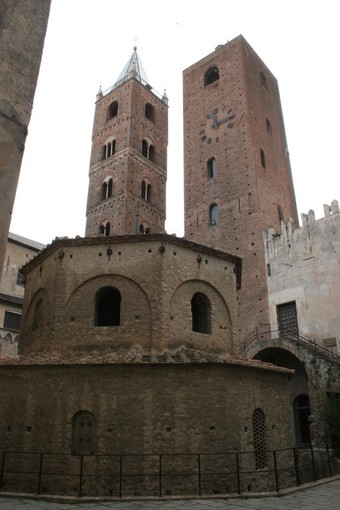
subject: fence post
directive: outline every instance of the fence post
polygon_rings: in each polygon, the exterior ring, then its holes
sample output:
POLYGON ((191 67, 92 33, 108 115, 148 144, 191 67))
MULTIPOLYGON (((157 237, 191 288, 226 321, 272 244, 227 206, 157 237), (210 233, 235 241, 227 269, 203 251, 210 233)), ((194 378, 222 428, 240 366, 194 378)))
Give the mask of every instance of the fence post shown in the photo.
POLYGON ((80 468, 79 485, 78 497, 81 497, 82 495, 82 489, 83 471, 83 455, 81 455, 80 468))
POLYGON ((199 496, 201 496, 201 463, 200 454, 197 455, 198 467, 198 478, 199 492, 199 496))
POLYGON ((162 454, 159 454, 159 497, 163 496, 162 495, 162 454))
POLYGON ((274 463, 275 481, 276 490, 278 493, 279 489, 279 481, 278 476, 277 461, 276 452, 277 451, 273 450, 273 459, 274 463))
POLYGON ((120 455, 120 464, 119 481, 119 497, 122 498, 122 479, 123 461, 123 457, 124 456, 120 455))
POLYGON ((38 485, 38 489, 37 494, 39 495, 41 492, 42 473, 43 463, 43 453, 41 453, 40 456, 39 472, 38 485))
POLYGON ((4 472, 5 460, 6 452, 3 452, 2 455, 1 469, 0 476, 0 492, 2 489, 3 478, 4 472))
POLYGON ((239 454, 240 453, 236 452, 236 460, 237 478, 237 490, 239 495, 241 492, 241 486, 240 473, 239 458, 239 454))
POLYGON ((332 471, 331 463, 330 460, 329 447, 328 443, 326 444, 327 458, 329 472, 329 476, 331 477, 333 476, 332 471))
POLYGON ((314 445, 310 444, 311 456, 313 472, 314 481, 318 480, 317 479, 316 477, 315 462, 314 455, 313 446, 314 445))

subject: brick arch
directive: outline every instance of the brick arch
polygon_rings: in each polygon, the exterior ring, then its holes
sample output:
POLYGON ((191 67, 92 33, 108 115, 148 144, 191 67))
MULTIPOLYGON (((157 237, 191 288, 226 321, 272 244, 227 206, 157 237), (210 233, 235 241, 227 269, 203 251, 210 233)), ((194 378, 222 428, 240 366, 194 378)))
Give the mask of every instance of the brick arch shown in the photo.
POLYGON ((277 338, 279 339, 265 340, 262 342, 255 342, 247 347, 246 354, 248 358, 257 358, 260 353, 265 350, 269 348, 273 348, 280 349, 284 350, 295 356, 301 363, 303 363, 305 356, 304 352, 300 346, 291 340, 287 338, 277 338))
POLYGON ((221 293, 212 285, 205 281, 197 279, 191 279, 183 282, 175 289, 169 301, 169 318, 173 327, 174 332, 177 331, 177 337, 181 337, 187 342, 193 344, 197 347, 206 348, 212 348, 221 351, 232 353, 234 349, 234 344, 233 327, 229 307, 221 293), (205 296, 209 302, 211 318, 210 330, 210 334, 204 334, 198 333, 192 330, 192 316, 191 301, 193 296, 198 293, 205 296))
POLYGON ((28 347, 28 350, 33 342, 36 346, 37 350, 41 344, 42 347, 47 342, 48 334, 50 327, 51 318, 50 313, 50 301, 48 291, 44 288, 39 288, 32 297, 28 304, 26 313, 23 314, 22 333, 19 344, 19 353, 24 353, 28 347), (36 306, 40 303, 41 323, 34 325, 36 317, 36 306), (38 342, 39 346, 35 343, 38 342))
MULTIPOLYGON (((101 345, 114 343, 115 349, 121 344, 127 348, 135 343, 144 346, 149 345, 151 334, 151 305, 149 297, 142 287, 132 279, 118 274, 113 273, 97 275, 84 281, 73 289, 62 308, 63 316, 61 320, 66 326, 65 334, 71 342, 76 342, 79 346, 79 341, 84 344, 91 342, 101 345), (120 325, 116 327, 105 327, 99 328, 95 326, 95 299, 98 291, 106 287, 114 287, 121 293, 120 325)), ((108 256, 104 252, 102 256, 108 256)))

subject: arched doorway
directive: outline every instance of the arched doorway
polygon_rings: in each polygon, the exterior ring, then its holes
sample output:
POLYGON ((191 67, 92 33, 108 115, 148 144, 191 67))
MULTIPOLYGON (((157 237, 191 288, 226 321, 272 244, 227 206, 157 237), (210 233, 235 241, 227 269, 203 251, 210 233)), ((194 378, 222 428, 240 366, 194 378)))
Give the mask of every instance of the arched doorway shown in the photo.
POLYGON ((306 444, 310 443, 310 432, 309 425, 310 407, 310 403, 308 395, 303 394, 296 397, 293 403, 294 420, 295 424, 295 429, 297 444, 306 444))
POLYGON ((299 446, 310 442, 309 419, 310 412, 309 401, 308 380, 304 365, 295 355, 285 349, 277 347, 268 347, 258 352, 253 358, 258 360, 294 370, 295 374, 290 378, 289 383, 290 398, 291 402, 295 428, 295 437, 296 445, 299 446))

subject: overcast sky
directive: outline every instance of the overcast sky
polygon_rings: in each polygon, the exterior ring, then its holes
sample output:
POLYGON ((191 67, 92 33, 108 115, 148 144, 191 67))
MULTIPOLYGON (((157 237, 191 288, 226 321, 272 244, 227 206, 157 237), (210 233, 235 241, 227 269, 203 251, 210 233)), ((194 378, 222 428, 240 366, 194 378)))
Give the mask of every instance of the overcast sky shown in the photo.
POLYGON ((340 117, 339 20, 337 0, 212 0, 179 1, 131 0, 120 2, 112 0, 53 0, 44 50, 10 231, 43 243, 48 243, 57 236, 84 236, 90 150, 95 97, 100 85, 105 89, 114 83, 131 55, 135 44, 150 84, 161 93, 166 89, 169 100, 169 129, 166 231, 183 235, 183 142, 182 119, 182 70, 212 52, 217 46, 242 34, 278 79, 299 213, 314 209, 317 218, 323 216, 322 205, 336 199, 340 201, 339 150, 340 141, 339 122, 340 117))

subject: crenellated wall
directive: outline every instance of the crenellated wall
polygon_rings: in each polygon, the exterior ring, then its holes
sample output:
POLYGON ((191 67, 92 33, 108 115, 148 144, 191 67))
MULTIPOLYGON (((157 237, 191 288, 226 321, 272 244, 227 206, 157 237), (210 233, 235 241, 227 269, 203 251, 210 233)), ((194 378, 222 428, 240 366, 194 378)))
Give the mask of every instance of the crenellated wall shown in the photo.
POLYGON ((302 214, 302 227, 294 229, 292 221, 282 222, 281 235, 271 228, 264 232, 264 238, 266 254, 268 291, 270 312, 270 324, 277 325, 277 305, 293 301, 296 301, 297 316, 300 335, 316 340, 322 346, 340 350, 340 316, 339 312, 340 290, 340 215, 338 202, 334 200, 330 206, 324 205, 325 217, 316 220, 313 209, 307 214, 302 214))

